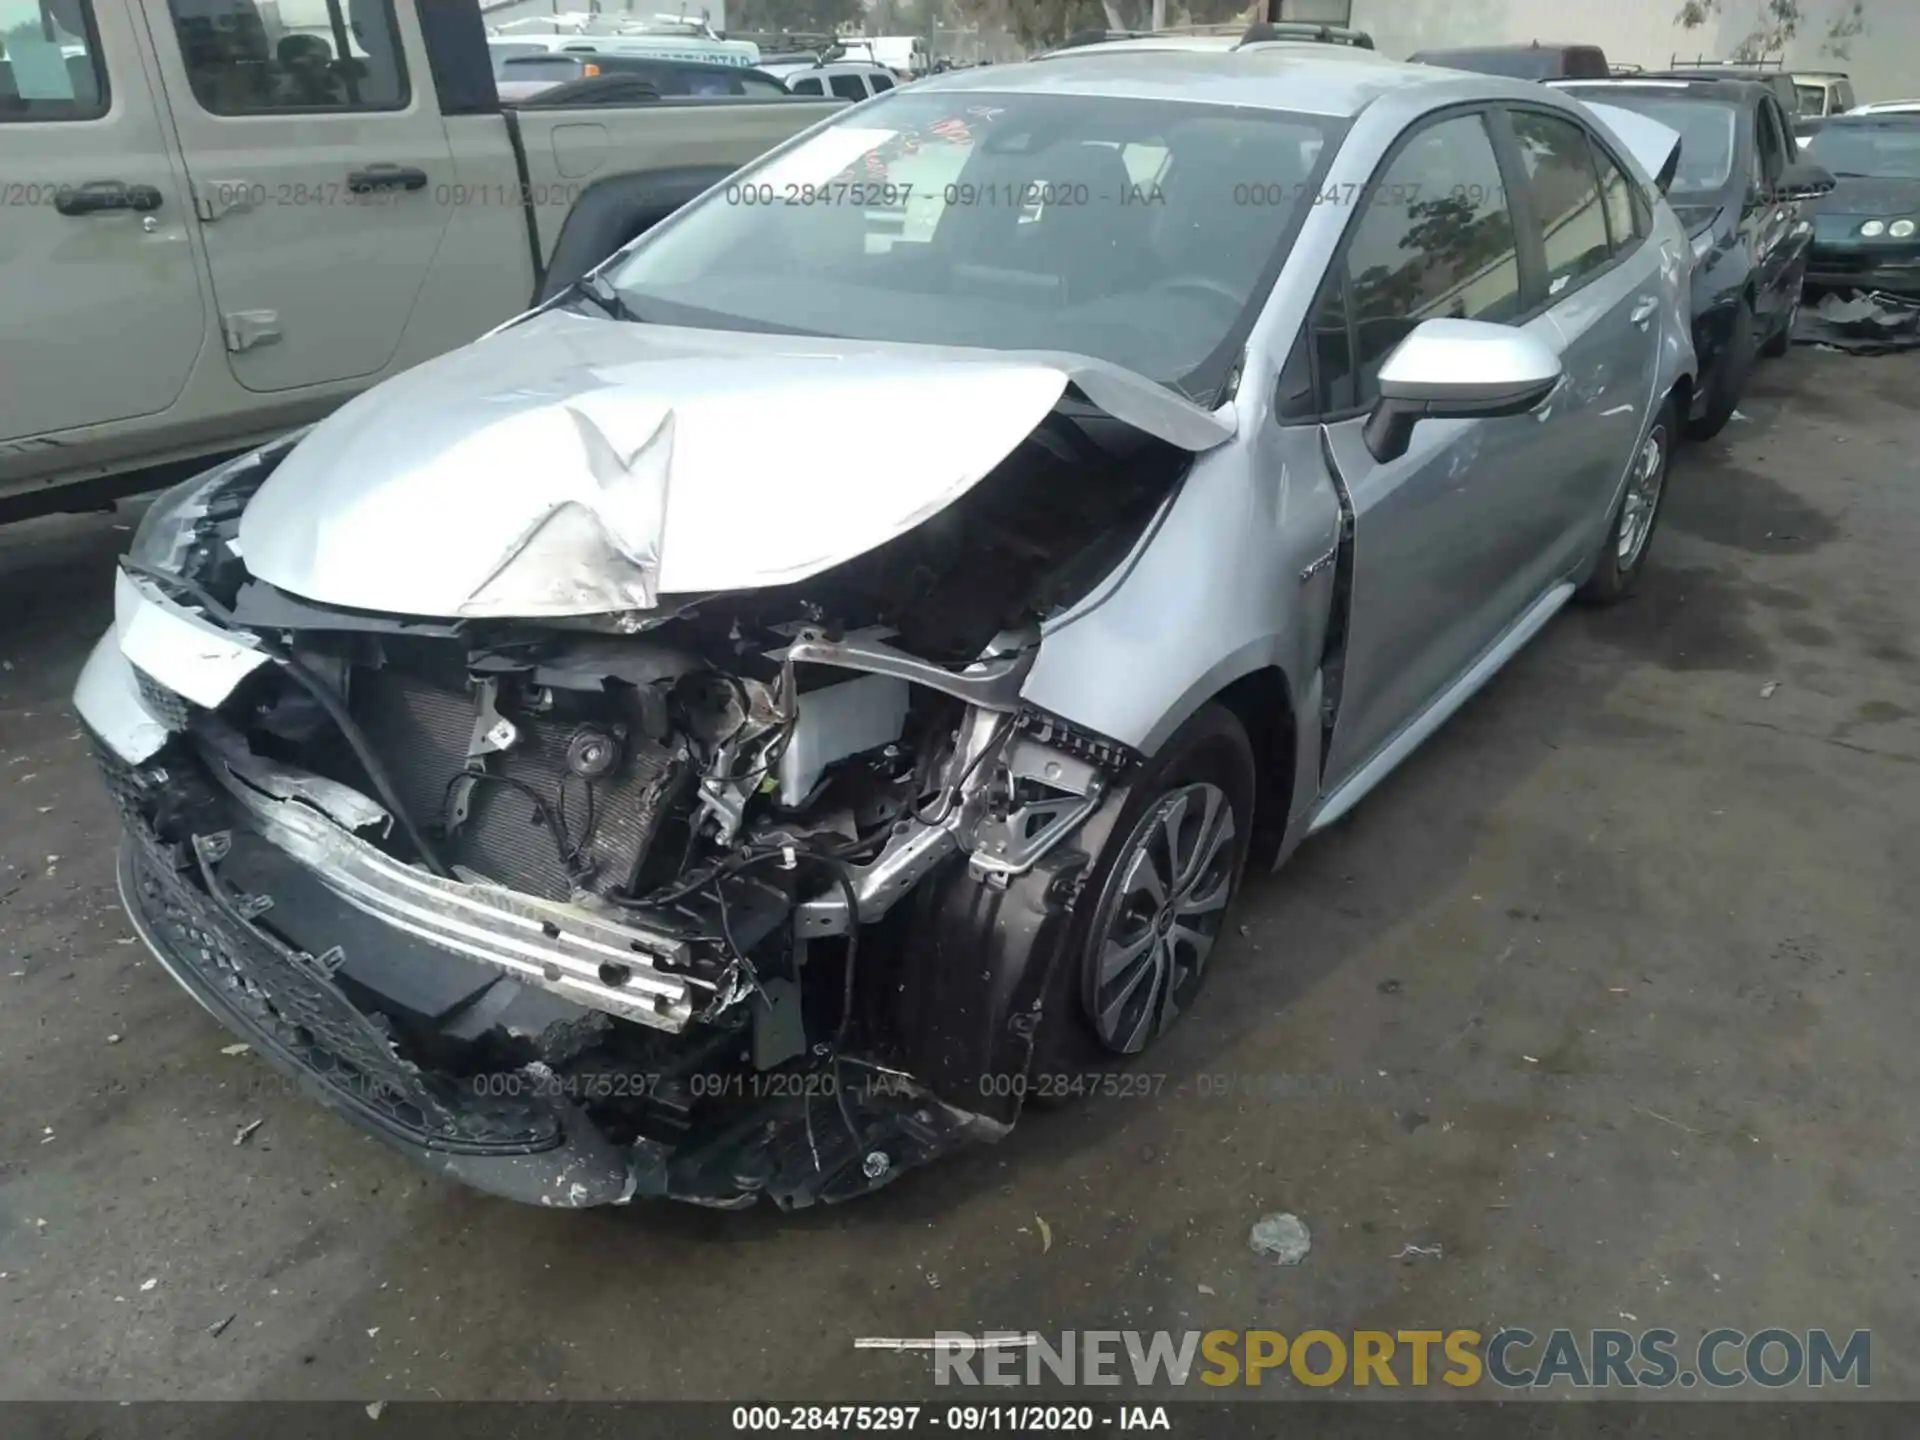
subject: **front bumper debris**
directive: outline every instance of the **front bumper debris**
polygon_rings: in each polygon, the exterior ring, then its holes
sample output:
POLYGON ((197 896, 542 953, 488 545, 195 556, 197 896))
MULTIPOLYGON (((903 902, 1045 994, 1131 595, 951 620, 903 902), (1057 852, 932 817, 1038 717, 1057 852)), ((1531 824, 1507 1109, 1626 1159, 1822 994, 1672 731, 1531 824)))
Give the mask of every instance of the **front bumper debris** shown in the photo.
MULTIPOLYGON (((298 893, 303 864, 262 837, 252 810, 218 786, 185 744, 177 741, 147 765, 133 767, 100 745, 99 760, 125 824, 119 867, 122 900, 140 935, 167 971, 206 1009, 306 1093, 388 1144, 449 1178, 521 1203, 574 1208, 659 1198, 737 1209, 765 1196, 786 1209, 854 1198, 967 1142, 997 1138, 1005 1126, 952 1106, 900 1071, 852 1056, 779 1073, 710 1075, 707 1086, 734 1101, 712 1122, 695 1124, 678 1142, 610 1135, 589 1113, 596 1097, 657 1086, 661 1073, 581 1076, 536 1061, 512 1072, 459 1076, 438 1070, 386 1019, 386 1011, 434 1007, 408 990, 478 961, 447 953, 443 935, 376 922, 383 953, 348 960, 338 947, 288 944, 259 922, 270 913, 283 928, 326 937, 345 929, 362 907, 327 881, 298 893), (154 817, 173 827, 184 808, 200 816, 187 842, 163 840, 154 817)), ((456 1030, 466 1007, 456 1005, 446 1031, 456 1030)))

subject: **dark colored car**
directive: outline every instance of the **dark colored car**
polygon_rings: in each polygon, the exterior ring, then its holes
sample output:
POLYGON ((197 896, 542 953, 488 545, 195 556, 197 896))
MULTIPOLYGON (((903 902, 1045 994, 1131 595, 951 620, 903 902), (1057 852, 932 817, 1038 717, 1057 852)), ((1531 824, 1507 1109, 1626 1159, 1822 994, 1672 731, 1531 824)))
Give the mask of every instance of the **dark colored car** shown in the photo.
POLYGON ((1804 157, 1834 174, 1837 186, 1814 207, 1812 253, 1808 282, 1816 288, 1849 287, 1920 295, 1920 113, 1833 116, 1809 142, 1804 157))
POLYGON ((1799 159, 1787 117, 1770 87, 1743 81, 1635 78, 1598 83, 1571 83, 1555 87, 1582 99, 1637 112, 1682 134, 1679 167, 1666 197, 1690 235, 1693 257, 1694 340, 1702 373, 1687 429, 1693 439, 1711 438, 1725 427, 1738 405, 1757 354, 1778 356, 1788 349, 1809 259, 1811 233, 1800 202, 1824 193, 1832 178, 1799 159))
POLYGON ((1760 66, 1744 66, 1730 62, 1702 62, 1690 64, 1674 63, 1666 71, 1654 72, 1646 78, 1668 78, 1698 80, 1723 80, 1744 81, 1764 86, 1772 93, 1791 123, 1800 118, 1802 108, 1800 95, 1792 76, 1779 69, 1760 66))
POLYGON ((1603 49, 1593 45, 1555 44, 1536 41, 1526 45, 1504 45, 1419 51, 1409 57, 1412 62, 1493 75, 1537 81, 1607 79, 1612 73, 1603 49))
POLYGON ((784 97, 788 92, 777 78, 750 68, 721 64, 599 52, 569 51, 506 59, 498 66, 501 83, 540 82, 563 84, 610 75, 632 76, 652 86, 659 96, 747 96, 784 97))

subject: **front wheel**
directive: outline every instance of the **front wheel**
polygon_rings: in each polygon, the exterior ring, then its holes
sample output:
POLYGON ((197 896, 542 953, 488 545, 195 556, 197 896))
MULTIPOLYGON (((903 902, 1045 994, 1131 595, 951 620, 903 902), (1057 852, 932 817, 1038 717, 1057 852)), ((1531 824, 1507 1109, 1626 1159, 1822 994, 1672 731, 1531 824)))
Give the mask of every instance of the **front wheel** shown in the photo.
POLYGON ((1624 492, 1602 545, 1592 575, 1576 594, 1581 601, 1596 604, 1614 603, 1630 594, 1639 580, 1665 496, 1678 411, 1674 399, 1668 398, 1636 453, 1624 492))
POLYGON ((1242 877, 1253 829, 1257 773, 1251 742, 1238 718, 1224 706, 1209 703, 1183 724, 1131 783, 1083 894, 1086 910, 1076 920, 1044 1018, 1033 1064, 1036 1081, 1099 1066, 1146 1051, 1193 1003, 1242 877))

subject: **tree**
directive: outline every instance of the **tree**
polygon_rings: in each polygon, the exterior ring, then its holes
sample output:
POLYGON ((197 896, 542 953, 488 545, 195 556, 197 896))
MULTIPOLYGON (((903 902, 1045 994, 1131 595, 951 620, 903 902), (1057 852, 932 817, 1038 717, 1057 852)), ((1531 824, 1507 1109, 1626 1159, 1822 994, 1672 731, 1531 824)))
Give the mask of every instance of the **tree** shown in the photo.
MULTIPOLYGON (((1817 0, 1750 0, 1755 6, 1753 29, 1731 48, 1732 59, 1747 61, 1782 54, 1810 20, 1809 11, 1817 0)), ((1864 31, 1864 0, 1836 0, 1821 41, 1820 52, 1846 59, 1852 40, 1864 31)), ((1691 31, 1726 13, 1730 0, 1685 0, 1676 18, 1682 27, 1691 31)))

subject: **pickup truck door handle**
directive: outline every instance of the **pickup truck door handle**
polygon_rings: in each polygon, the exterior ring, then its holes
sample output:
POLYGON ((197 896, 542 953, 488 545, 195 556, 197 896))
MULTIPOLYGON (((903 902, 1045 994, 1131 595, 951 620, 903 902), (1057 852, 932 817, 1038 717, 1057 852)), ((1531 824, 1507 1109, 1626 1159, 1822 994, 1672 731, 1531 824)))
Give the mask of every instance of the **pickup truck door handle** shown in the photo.
POLYGON ((1659 298, 1654 296, 1642 296, 1636 303, 1630 315, 1631 322, 1643 330, 1647 329, 1659 307, 1659 298))
POLYGON ((361 194, 394 190, 417 191, 425 187, 429 178, 426 172, 418 168, 381 163, 350 172, 347 178, 348 187, 351 192, 361 194))
POLYGON ((155 186, 108 180, 87 182, 77 187, 62 187, 55 196, 55 208, 62 215, 74 217, 109 211, 151 212, 161 207, 163 200, 162 192, 155 186))

